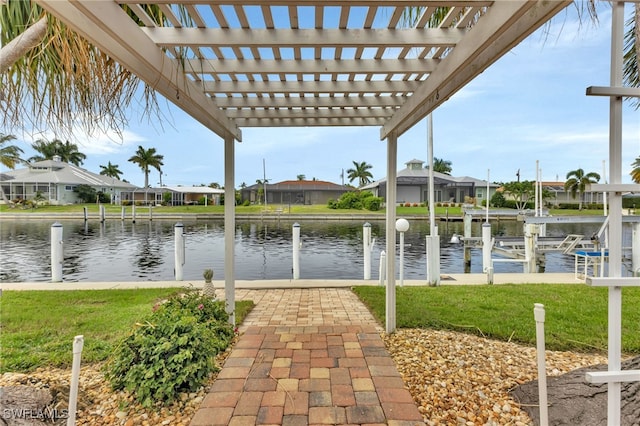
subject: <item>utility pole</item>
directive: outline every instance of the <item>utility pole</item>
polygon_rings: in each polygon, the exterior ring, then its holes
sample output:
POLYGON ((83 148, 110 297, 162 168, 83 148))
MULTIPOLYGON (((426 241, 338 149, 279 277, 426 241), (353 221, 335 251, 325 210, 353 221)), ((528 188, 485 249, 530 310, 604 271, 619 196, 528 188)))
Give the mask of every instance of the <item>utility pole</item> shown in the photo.
POLYGON ((266 165, 264 157, 263 159, 263 187, 264 199, 265 211, 267 207, 267 188, 266 169, 266 165))

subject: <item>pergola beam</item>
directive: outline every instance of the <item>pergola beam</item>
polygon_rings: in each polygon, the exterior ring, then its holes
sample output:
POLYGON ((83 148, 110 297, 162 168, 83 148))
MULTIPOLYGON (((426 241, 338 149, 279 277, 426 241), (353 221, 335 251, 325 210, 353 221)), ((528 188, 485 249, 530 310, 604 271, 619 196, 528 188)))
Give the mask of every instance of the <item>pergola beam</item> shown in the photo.
POLYGON ((318 116, 313 116, 305 118, 275 118, 265 119, 255 118, 237 119, 238 124, 242 127, 324 127, 328 126, 345 127, 349 127, 358 126, 362 127, 371 126, 381 126, 385 120, 384 118, 342 117, 322 118, 318 116))
POLYGON ((239 119, 248 119, 252 118, 263 119, 269 119, 290 118, 292 119, 316 117, 323 119, 328 118, 377 118, 382 119, 387 118, 393 114, 393 109, 387 108, 378 108, 372 109, 368 108, 350 109, 331 109, 327 108, 321 109, 308 109, 261 109, 255 110, 253 109, 227 110, 227 114, 230 118, 239 119))
POLYGON ((407 96, 347 96, 313 96, 309 95, 304 97, 286 97, 282 96, 274 97, 257 96, 247 97, 216 97, 216 104, 223 108, 314 108, 327 107, 342 108, 349 107, 353 108, 358 107, 400 107, 406 100, 407 96))
POLYGON ((210 60, 190 59, 184 61, 184 67, 188 72, 211 75, 216 74, 310 74, 314 73, 329 74, 375 74, 432 73, 441 59, 407 59, 387 60, 365 59, 356 60, 352 59, 344 60, 307 60, 303 61, 287 60, 271 60, 257 59, 253 60, 233 59, 210 60))
POLYGON ((396 93, 400 92, 405 93, 412 92, 419 86, 420 82, 412 81, 391 81, 382 80, 378 81, 275 81, 270 81, 266 82, 258 81, 251 82, 245 81, 202 82, 202 87, 206 93, 225 93, 248 94, 256 93, 260 94, 265 93, 301 93, 310 94, 333 93, 396 93))
POLYGON ((316 48, 325 46, 334 47, 365 47, 382 48, 386 47, 445 46, 453 46, 460 42, 466 31, 465 29, 451 28, 370 29, 251 29, 237 28, 231 29, 203 28, 142 27, 141 29, 157 46, 170 47, 179 46, 259 48, 264 47, 282 47, 316 48))
MULTIPOLYGON (((353 7, 358 6, 393 7, 414 7, 441 6, 462 7, 471 4, 475 7, 486 6, 491 6, 495 1, 479 0, 452 1, 446 0, 376 0, 372 1, 362 0, 280 0, 274 5, 281 6, 347 6, 353 7)), ((264 5, 264 0, 179 0, 180 3, 186 5, 212 4, 219 5, 264 5)), ((159 4, 175 4, 177 0, 154 0, 150 3, 159 4)), ((117 0, 121 4, 140 4, 141 0, 117 0)))

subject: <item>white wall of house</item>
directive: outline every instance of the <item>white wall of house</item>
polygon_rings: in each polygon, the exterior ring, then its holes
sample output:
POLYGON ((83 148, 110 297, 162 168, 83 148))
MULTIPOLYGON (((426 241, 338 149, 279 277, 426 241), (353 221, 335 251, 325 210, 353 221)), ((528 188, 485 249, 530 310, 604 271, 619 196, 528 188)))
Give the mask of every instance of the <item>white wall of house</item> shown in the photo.
POLYGON ((397 186, 397 203, 421 203, 421 191, 420 186, 397 186))

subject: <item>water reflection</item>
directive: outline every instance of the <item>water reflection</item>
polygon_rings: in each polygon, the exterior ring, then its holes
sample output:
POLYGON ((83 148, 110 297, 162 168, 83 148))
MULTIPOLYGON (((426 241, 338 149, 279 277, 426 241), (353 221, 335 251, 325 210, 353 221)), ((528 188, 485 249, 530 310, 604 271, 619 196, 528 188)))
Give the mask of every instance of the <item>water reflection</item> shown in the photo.
MULTIPOLYGON (((132 223, 128 221, 110 220, 105 222, 63 221, 64 260, 63 275, 65 281, 174 280, 174 221, 142 220, 132 223)), ((318 279, 361 279, 363 274, 362 222, 344 221, 300 221, 301 229, 300 270, 301 278, 318 279)), ((241 279, 288 279, 292 277, 292 221, 265 222, 259 221, 238 221, 236 225, 236 278, 241 279)), ((0 225, 0 280, 13 282, 50 281, 50 222, 22 221, 3 221, 0 225)), ((224 221, 184 221, 185 257, 184 280, 201 280, 204 268, 214 268, 215 279, 224 279, 224 221)), ((410 230, 405 234, 405 279, 423 279, 426 275, 425 238, 429 233, 429 221, 412 221, 410 230)), ((459 222, 439 222, 439 231, 441 238, 441 273, 464 273, 463 245, 450 242, 452 234, 464 234, 463 224, 459 222)), ((372 237, 375 241, 372 253, 372 278, 377 280, 380 252, 385 249, 385 221, 370 221, 372 237)), ((598 230, 599 224, 563 224, 548 225, 547 236, 563 236, 571 233, 589 236, 598 230)), ((573 272, 574 256, 550 252, 546 257, 546 272, 573 272)), ((502 221, 492 223, 493 235, 523 236, 522 222, 502 221)), ((471 249, 471 273, 482 273, 481 249, 471 249)), ((522 264, 496 264, 496 272, 522 272, 522 264)), ((479 237, 481 224, 475 221, 472 225, 472 235, 479 237)))

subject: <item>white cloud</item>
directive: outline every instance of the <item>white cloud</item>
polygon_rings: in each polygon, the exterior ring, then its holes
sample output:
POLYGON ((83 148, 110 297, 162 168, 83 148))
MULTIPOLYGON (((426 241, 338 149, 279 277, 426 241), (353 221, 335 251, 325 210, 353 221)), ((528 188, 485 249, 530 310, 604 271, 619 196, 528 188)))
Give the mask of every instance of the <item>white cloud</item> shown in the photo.
POLYGON ((79 151, 87 155, 108 155, 121 153, 128 150, 129 146, 142 143, 148 140, 145 136, 136 133, 129 130, 125 130, 120 134, 114 131, 110 131, 106 132, 98 131, 91 135, 84 133, 80 128, 76 128, 71 136, 67 137, 62 137, 49 131, 30 134, 31 142, 24 140, 29 144, 40 139, 50 141, 54 139, 59 139, 63 141, 68 141, 77 145, 79 151))

